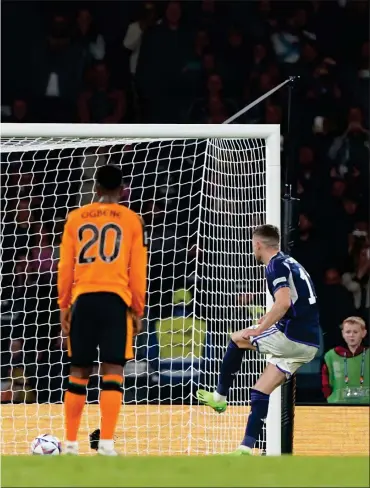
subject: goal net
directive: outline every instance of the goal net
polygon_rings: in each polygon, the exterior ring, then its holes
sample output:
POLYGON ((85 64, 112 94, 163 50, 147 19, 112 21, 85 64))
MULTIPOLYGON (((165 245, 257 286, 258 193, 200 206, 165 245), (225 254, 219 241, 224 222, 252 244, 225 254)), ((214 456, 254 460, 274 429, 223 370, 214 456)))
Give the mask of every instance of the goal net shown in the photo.
MULTIPOLYGON (((148 290, 143 333, 136 339, 134 360, 126 364, 124 400, 116 436, 117 450, 126 455, 193 455, 223 453, 235 449, 243 437, 249 409, 249 391, 264 367, 264 358, 251 352, 246 354, 242 369, 230 393, 228 410, 222 416, 200 405, 194 397, 196 388, 215 388, 222 358, 232 332, 251 325, 264 313, 268 301, 263 269, 253 258, 250 233, 256 225, 267 222, 279 225, 280 209, 279 126, 153 126, 13 125, 3 124, 1 149, 2 181, 2 238, 1 357, 2 449, 5 454, 25 454, 35 435, 50 433, 64 439, 62 400, 69 371, 66 348, 60 333, 59 312, 56 299, 56 274, 61 236, 66 215, 71 209, 94 201, 94 176, 98 167, 115 163, 123 169, 124 189, 121 202, 140 214, 145 222, 149 239, 148 290)), ((89 385, 87 403, 79 437, 82 453, 91 453, 87 436, 99 426, 99 353, 89 385)), ((278 392, 272 398, 266 429, 258 444, 259 449, 275 454, 280 452, 280 401, 278 392)))

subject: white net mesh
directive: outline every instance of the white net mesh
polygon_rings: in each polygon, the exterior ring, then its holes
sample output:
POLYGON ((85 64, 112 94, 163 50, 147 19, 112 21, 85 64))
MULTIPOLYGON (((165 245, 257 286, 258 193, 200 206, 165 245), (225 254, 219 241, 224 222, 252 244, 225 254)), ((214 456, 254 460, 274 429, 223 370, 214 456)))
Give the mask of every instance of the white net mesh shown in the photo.
MULTIPOLYGON (((266 147, 264 139, 200 139, 196 140, 26 139, 2 139, 2 324, 1 353, 2 372, 1 389, 3 452, 11 454, 26 453, 33 438, 38 434, 51 433, 63 439, 63 411, 61 403, 68 373, 68 359, 60 334, 59 313, 56 301, 56 273, 60 240, 65 218, 69 210, 93 201, 93 181, 96 168, 114 162, 122 167, 125 185, 122 203, 141 214, 146 223, 149 237, 148 302, 145 319, 145 331, 137 339, 135 360, 127 364, 124 400, 116 437, 117 449, 124 454, 206 454, 226 452, 235 448, 243 437, 248 412, 249 391, 264 366, 264 358, 249 354, 230 394, 230 408, 221 416, 198 405, 193 395, 198 387, 214 388, 221 360, 232 331, 251 325, 264 311, 266 294, 262 268, 253 259, 251 245, 251 229, 266 220, 266 147)), ((79 435, 82 453, 89 453, 88 434, 99 426, 99 362, 88 388, 88 403, 79 435)))

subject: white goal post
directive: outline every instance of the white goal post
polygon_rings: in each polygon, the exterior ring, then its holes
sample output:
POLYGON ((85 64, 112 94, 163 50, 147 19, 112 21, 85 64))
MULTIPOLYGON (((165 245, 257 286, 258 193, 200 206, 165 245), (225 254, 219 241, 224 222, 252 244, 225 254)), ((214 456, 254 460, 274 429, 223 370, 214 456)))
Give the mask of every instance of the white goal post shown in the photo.
MULTIPOLYGON (((264 366, 264 358, 249 352, 230 394, 230 406, 224 415, 218 415, 197 404, 194 393, 198 386, 214 388, 221 359, 232 331, 252 324, 271 304, 262 267, 255 262, 251 248, 251 231, 256 224, 269 223, 280 227, 281 178, 280 173, 280 125, 180 125, 10 124, 1 124, 2 218, 1 222, 2 318, 2 375, 1 381, 3 454, 24 454, 35 435, 49 433, 63 438, 62 394, 68 367, 62 343, 58 338, 57 309, 55 299, 55 277, 60 227, 69 209, 93 201, 93 179, 96 169, 103 164, 115 163, 122 167, 125 185, 124 203, 143 215, 149 229, 148 301, 144 333, 137 339, 135 360, 125 366, 125 397, 117 433, 117 448, 124 454, 214 454, 234 450, 243 437, 249 408, 249 391, 264 366)), ((265 431, 258 447, 270 455, 281 455, 281 388, 272 393, 265 431)), ((88 406, 82 427, 82 452, 89 453, 88 436, 99 425, 98 398, 98 362, 96 374, 89 387, 88 406)))

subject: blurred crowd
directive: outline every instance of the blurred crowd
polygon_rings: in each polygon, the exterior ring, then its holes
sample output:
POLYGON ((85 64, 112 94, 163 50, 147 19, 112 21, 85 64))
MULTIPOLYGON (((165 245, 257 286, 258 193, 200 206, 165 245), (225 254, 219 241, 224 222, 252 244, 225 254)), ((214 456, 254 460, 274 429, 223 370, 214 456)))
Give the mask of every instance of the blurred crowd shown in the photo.
MULTIPOLYGON (((290 153, 295 192, 300 199, 299 229, 292 253, 311 274, 318 291, 325 352, 343 341, 339 326, 346 317, 354 315, 363 318, 368 326, 370 300, 369 179, 369 51, 368 2, 339 0, 290 2, 261 0, 253 2, 219 2, 204 0, 191 2, 41 2, 3 3, 2 120, 16 122, 151 123, 220 123, 292 75, 301 76, 294 90, 293 121, 289 151, 287 147, 287 90, 279 90, 244 114, 238 122, 281 124, 283 162, 290 153)), ((138 150, 125 171, 125 154, 115 148, 114 154, 95 152, 79 157, 83 152, 52 153, 18 159, 16 154, 8 157, 2 172, 3 245, 2 344, 2 391, 20 382, 20 395, 34 401, 32 391, 39 390, 38 401, 60 401, 60 382, 53 385, 50 378, 61 377, 61 371, 51 372, 56 364, 67 364, 59 329, 55 282, 59 243, 67 210, 91 200, 93 168, 112 161, 123 165, 126 176, 123 203, 147 200, 144 216, 157 234, 163 236, 164 208, 173 216, 168 206, 160 204, 169 194, 183 191, 183 198, 191 198, 190 178, 167 147, 154 149, 157 168, 148 173, 138 150), (155 173, 166 172, 166 182, 156 182, 155 173), (26 363, 29 381, 25 386, 24 367, 26 363), (170 169, 159 169, 165 163, 175 165, 170 169), (143 188, 150 189, 144 199, 143 188)), ((168 252, 179 246, 168 225, 165 245, 168 252)), ((197 252, 194 238, 189 252, 193 263, 197 252)), ((190 234, 186 224, 191 215, 185 215, 183 236, 190 234)), ((152 296, 161 298, 159 287, 152 296)), ((169 272, 168 290, 173 289, 169 272)))

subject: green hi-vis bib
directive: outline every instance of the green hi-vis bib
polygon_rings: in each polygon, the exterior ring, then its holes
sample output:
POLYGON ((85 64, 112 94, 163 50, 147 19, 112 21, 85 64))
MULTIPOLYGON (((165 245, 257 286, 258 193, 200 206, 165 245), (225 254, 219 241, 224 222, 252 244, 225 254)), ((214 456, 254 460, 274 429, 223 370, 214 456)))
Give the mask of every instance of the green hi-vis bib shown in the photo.
POLYGON ((370 404, 370 396, 369 392, 370 380, 370 353, 368 349, 365 354, 360 354, 354 357, 350 357, 346 358, 338 355, 333 348, 325 354, 325 361, 327 365, 329 374, 329 381, 332 388, 332 392, 328 399, 328 403, 364 404, 370 404), (363 378, 361 374, 363 371, 363 378), (347 367, 345 364, 347 361, 347 367))
POLYGON ((204 321, 190 317, 170 317, 156 322, 156 329, 159 346, 160 359, 186 359, 190 360, 192 356, 195 358, 200 358, 202 354, 205 345, 206 325, 204 321))

